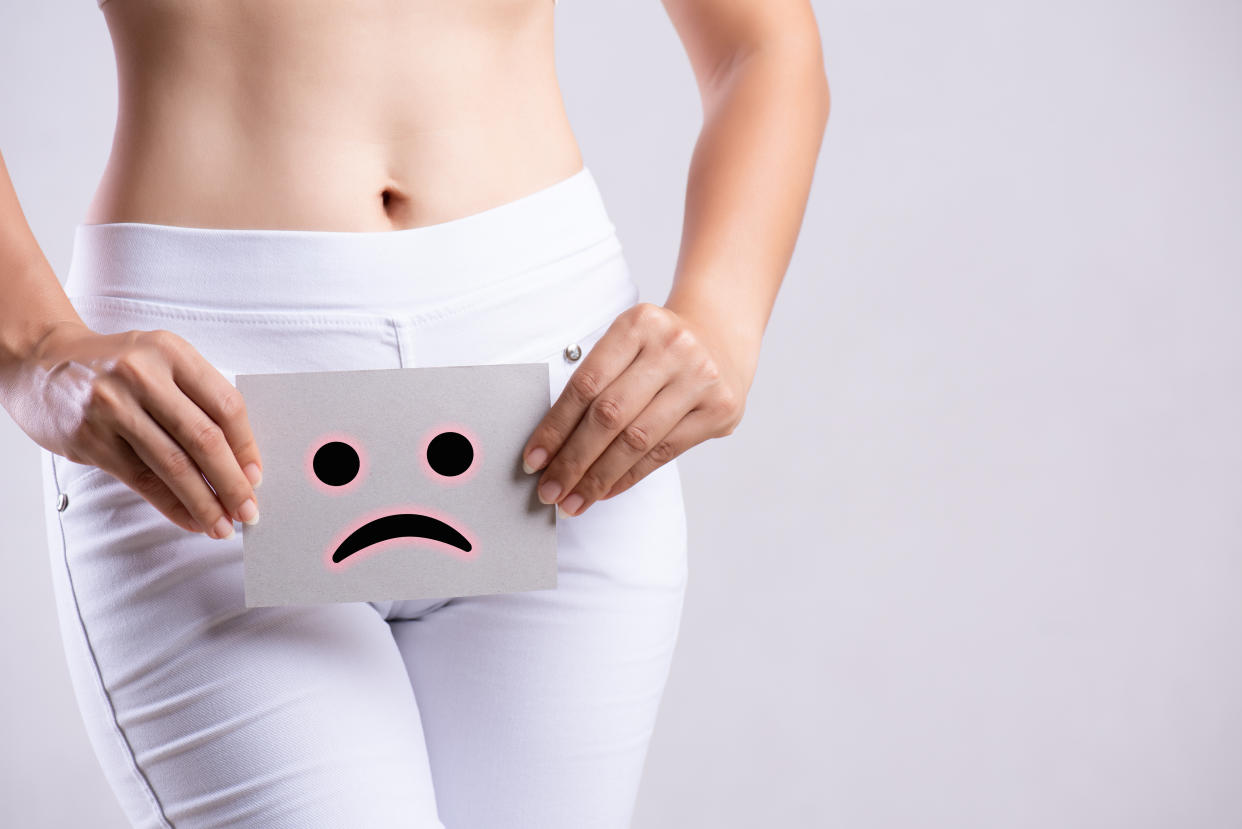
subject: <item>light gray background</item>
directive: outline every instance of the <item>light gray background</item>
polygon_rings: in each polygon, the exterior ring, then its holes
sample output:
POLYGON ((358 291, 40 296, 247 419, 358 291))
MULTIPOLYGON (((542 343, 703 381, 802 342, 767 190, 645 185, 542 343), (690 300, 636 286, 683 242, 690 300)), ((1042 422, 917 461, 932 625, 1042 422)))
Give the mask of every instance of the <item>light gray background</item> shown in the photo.
MULTIPOLYGON (((865 2, 816 2, 834 104, 798 250, 769 326, 759 370, 740 429, 682 456, 692 544, 687 612, 641 791, 635 827, 1236 827, 1242 824, 1242 246, 1242 5, 1235 2, 865 2)), ((571 117, 617 223, 645 300, 663 301, 676 257, 686 172, 701 113, 687 60, 658 2, 572 0, 558 7, 559 66, 571 117)), ((0 422, 0 515, 4 528, 2 725, 0 823, 22 827, 122 826, 76 714, 56 628, 37 493, 36 448, 6 419, 0 422)), ((63 280, 72 237, 108 152, 115 101, 110 45, 94 0, 0 4, 0 143, 32 225, 63 280)))

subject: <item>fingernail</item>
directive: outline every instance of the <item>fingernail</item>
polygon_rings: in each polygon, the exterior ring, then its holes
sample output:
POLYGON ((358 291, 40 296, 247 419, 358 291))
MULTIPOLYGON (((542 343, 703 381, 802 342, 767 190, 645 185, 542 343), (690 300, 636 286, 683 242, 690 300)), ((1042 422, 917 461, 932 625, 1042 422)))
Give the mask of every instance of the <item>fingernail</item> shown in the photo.
POLYGON ((556 481, 548 481, 539 488, 538 493, 540 500, 545 504, 549 504, 554 503, 557 497, 562 491, 561 485, 556 481))
POLYGON ((213 529, 213 533, 216 538, 222 540, 230 538, 234 535, 234 530, 232 521, 226 516, 221 516, 214 525, 213 529))
POLYGON ((547 459, 547 452, 544 448, 540 447, 533 450, 523 461, 523 469, 527 474, 531 474, 538 470, 547 459))
POLYGON ((251 462, 246 465, 243 470, 252 487, 257 488, 261 482, 262 478, 261 471, 256 463, 251 462))
POLYGON ((257 523, 259 515, 257 506, 254 499, 247 499, 238 509, 238 518, 249 526, 257 523))
POLYGON ((585 499, 578 493, 573 493, 566 498, 559 506, 562 517, 571 517, 582 505, 585 499))

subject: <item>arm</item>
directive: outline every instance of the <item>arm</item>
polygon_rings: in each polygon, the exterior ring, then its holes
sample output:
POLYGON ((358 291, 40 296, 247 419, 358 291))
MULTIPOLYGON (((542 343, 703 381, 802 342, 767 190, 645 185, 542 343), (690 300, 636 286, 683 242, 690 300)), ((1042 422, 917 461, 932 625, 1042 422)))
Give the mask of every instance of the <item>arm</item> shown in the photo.
POLYGON ((681 246, 671 291, 664 307, 640 302, 620 315, 576 368, 558 399, 534 430, 521 455, 528 474, 543 469, 536 491, 542 503, 556 503, 563 516, 577 516, 595 501, 614 497, 702 440, 731 434, 741 419, 758 360, 761 339, 797 237, 829 111, 829 93, 817 28, 808 0, 662 0, 690 58, 703 102, 704 122, 691 161, 681 246))
POLYGON ((239 393, 199 352, 173 332, 162 330, 97 334, 86 325, 70 301, 31 232, 0 157, 0 401, 20 428, 39 445, 72 461, 100 467, 131 487, 179 527, 221 539, 233 536, 233 520, 255 522, 258 514, 253 489, 261 478, 261 461, 239 393))
POLYGON ((18 362, 33 351, 39 340, 59 324, 65 323, 85 326, 66 295, 32 233, 19 203, 2 156, 0 154, 0 294, 3 298, 0 307, 0 399, 8 399, 6 387, 18 362))
POLYGON ((672 289, 664 305, 715 335, 720 348, 726 350, 748 391, 757 365, 761 340, 799 232, 829 112, 830 97, 816 21, 808 0, 664 0, 664 5, 688 53, 702 99, 704 121, 690 164, 681 246, 672 289))

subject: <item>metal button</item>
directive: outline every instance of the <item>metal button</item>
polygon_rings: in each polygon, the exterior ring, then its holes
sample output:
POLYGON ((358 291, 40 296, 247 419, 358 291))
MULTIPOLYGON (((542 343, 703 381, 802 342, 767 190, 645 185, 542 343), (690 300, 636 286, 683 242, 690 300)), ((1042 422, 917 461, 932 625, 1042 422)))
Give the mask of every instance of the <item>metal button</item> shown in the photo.
POLYGON ((581 355, 581 349, 577 343, 573 343, 564 349, 564 353, 566 358, 571 361, 577 361, 581 355))
POLYGON ((56 508, 58 512, 63 512, 66 508, 68 504, 68 497, 66 493, 62 492, 58 496, 56 508))

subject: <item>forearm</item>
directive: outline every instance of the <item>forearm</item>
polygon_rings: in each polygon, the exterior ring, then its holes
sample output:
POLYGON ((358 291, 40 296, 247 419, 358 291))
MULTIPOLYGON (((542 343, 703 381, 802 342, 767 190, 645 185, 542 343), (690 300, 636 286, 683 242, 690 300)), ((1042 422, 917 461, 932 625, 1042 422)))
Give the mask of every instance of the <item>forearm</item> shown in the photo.
POLYGON ((689 169, 681 245, 666 308, 710 322, 750 380, 757 365, 761 340, 799 233, 828 116, 829 93, 817 39, 803 41, 801 48, 756 49, 733 64, 713 85, 703 87, 704 119, 689 169))
POLYGON ((82 320, 70 302, 33 235, 20 206, 3 160, 0 155, 0 400, 12 370, 21 359, 32 351, 38 341, 57 324, 66 321, 82 324, 82 320))

